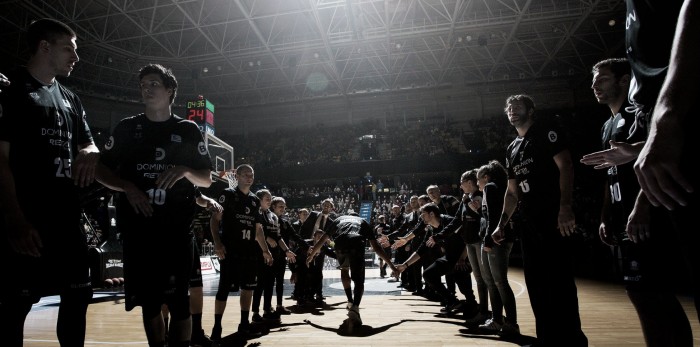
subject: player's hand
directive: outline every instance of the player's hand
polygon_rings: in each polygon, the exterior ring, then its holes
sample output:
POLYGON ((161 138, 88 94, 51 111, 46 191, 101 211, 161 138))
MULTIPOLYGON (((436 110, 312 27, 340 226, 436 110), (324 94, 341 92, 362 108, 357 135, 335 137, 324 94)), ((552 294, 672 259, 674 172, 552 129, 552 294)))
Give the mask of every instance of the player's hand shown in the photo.
POLYGON ((599 226, 599 236, 602 242, 610 246, 614 246, 616 242, 614 236, 611 232, 607 230, 607 225, 603 222, 601 222, 599 226))
POLYGON ((136 186, 129 182, 127 182, 123 188, 128 201, 134 210, 137 214, 141 214, 147 217, 152 216, 153 212, 153 208, 151 204, 150 199, 147 194, 140 190, 136 186))
POLYGON ((503 230, 499 227, 497 227, 491 235, 491 237, 496 244, 498 245, 502 244, 501 243, 505 238, 505 234, 503 230))
POLYGON ((595 169, 605 169, 616 165, 620 165, 631 162, 636 159, 641 149, 642 143, 631 144, 623 142, 611 141, 609 143, 611 148, 605 150, 592 153, 583 156, 580 162, 586 165, 593 165, 595 169))
POLYGON ((7 235, 9 243, 12 249, 19 254, 35 257, 41 256, 40 248, 43 247, 42 242, 37 230, 22 217, 18 217, 16 218, 7 218, 7 235))
POLYGON ((266 265, 271 266, 273 265, 273 259, 272 255, 269 250, 265 252, 263 252, 264 261, 266 265))
POLYGON ((226 249, 224 245, 220 243, 215 243, 214 246, 214 251, 218 258, 222 260, 226 258, 226 249))
POLYGON ((95 173, 99 160, 100 156, 99 152, 88 150, 90 149, 80 149, 75 159, 71 166, 71 174, 74 181, 74 184, 80 187, 86 187, 93 183, 95 179, 95 173))
POLYGON ((208 199, 206 208, 207 210, 208 211, 212 213, 218 213, 223 212, 223 207, 216 201, 212 199, 208 199))
POLYGON ((426 246, 430 247, 431 248, 435 246, 436 245, 436 241, 434 240, 433 236, 430 236, 426 242, 426 246))
POLYGON ((626 231, 629 238, 635 243, 643 242, 650 239, 651 235, 650 218, 650 207, 645 203, 640 203, 639 199, 628 217, 628 221, 626 227, 626 231))
POLYGON ((181 179, 187 174, 188 168, 182 165, 178 165, 161 172, 155 182, 159 189, 167 189, 171 188, 181 179))
POLYGON ((295 263, 296 261, 296 255, 291 250, 287 250, 285 253, 287 259, 289 263, 295 263))
POLYGON ((314 260, 315 256, 314 254, 309 254, 306 259, 306 262, 305 263, 308 268, 310 264, 313 260, 314 260))
POLYGON ((573 235, 576 231, 575 216, 572 209, 570 205, 561 205, 559 211, 558 222, 559 230, 562 236, 566 237, 573 235))
POLYGON ((392 244, 391 248, 395 250, 405 245, 408 241, 404 238, 400 237, 392 244))

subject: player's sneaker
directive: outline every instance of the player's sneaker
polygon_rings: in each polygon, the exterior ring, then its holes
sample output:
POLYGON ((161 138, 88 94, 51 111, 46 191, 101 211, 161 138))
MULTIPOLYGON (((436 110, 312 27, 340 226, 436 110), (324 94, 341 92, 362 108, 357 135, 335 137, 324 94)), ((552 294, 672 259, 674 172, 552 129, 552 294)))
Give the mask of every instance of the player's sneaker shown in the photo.
POLYGON ((502 326, 499 335, 504 336, 515 336, 520 335, 520 331, 519 326, 517 323, 513 323, 506 321, 502 326))
POLYGON ((250 324, 239 324, 238 327, 238 332, 239 336, 245 339, 257 338, 258 337, 262 336, 262 332, 256 329, 253 329, 250 324))
POLYGON ((476 314, 471 317, 465 319, 465 325, 468 326, 476 326, 484 324, 490 317, 490 314, 486 313, 478 312, 476 314))
POLYGON ((210 339, 214 341, 217 341, 221 340, 222 328, 221 326, 216 326, 216 325, 212 328, 212 332, 210 336, 210 339))
POLYGON ((362 325, 362 321, 359 312, 359 307, 353 305, 351 309, 349 309, 348 313, 348 317, 357 325, 362 325))
POLYGON ((194 346, 207 347, 211 347, 213 342, 212 341, 209 336, 205 334, 203 329, 199 329, 201 330, 198 332, 193 332, 192 334, 191 341, 191 345, 194 346))
POLYGON ((484 324, 480 325, 479 324, 479 329, 484 330, 490 332, 492 332, 499 333, 502 327, 504 325, 500 323, 493 318, 489 318, 484 324))
POLYGON ((277 312, 267 311, 263 314, 262 318, 264 321, 273 322, 279 322, 281 319, 280 315, 277 312))
POLYGON ((276 307, 276 312, 281 315, 289 315, 293 312, 292 311, 285 307, 281 305, 280 305, 276 307))

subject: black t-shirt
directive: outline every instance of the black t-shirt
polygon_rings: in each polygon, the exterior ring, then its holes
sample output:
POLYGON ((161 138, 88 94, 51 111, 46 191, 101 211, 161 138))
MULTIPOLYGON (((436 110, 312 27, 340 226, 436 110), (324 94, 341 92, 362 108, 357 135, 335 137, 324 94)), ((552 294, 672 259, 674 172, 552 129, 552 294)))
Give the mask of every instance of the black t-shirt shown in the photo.
POLYGON ((56 81, 51 86, 46 86, 31 76, 25 67, 7 74, 13 84, 4 88, 0 94, 0 103, 2 110, 0 117, 0 140, 10 143, 9 166, 14 177, 17 198, 26 218, 34 224, 54 225, 66 221, 78 223, 77 216, 80 210, 79 199, 79 191, 72 179, 72 165, 77 155, 80 145, 90 145, 93 140, 81 102, 76 95, 56 81), (37 208, 37 201, 50 208, 37 208))
POLYGON ((208 151, 198 127, 195 123, 181 118, 174 115, 164 122, 152 122, 143 114, 135 116, 123 119, 114 129, 102 152, 101 161, 113 170, 122 178, 133 183, 149 196, 154 211, 153 216, 147 217, 135 213, 122 192, 117 204, 119 223, 141 223, 146 217, 152 223, 159 223, 165 228, 175 228, 187 231, 196 211, 196 186, 185 178, 180 179, 171 189, 159 189, 155 182, 162 172, 178 165, 184 165, 196 170, 211 169, 211 162, 208 151))
POLYGON ((627 5, 626 30, 626 53, 632 69, 633 77, 629 91, 630 100, 645 106, 644 110, 648 112, 655 103, 668 69, 672 45, 679 13, 684 0, 651 1, 647 0, 626 0, 627 5))
POLYGON ((240 258, 253 258, 261 255, 261 250, 256 238, 256 224, 265 224, 264 218, 260 211, 260 200, 254 193, 250 192, 246 195, 238 189, 227 188, 221 194, 218 199, 224 210, 221 223, 221 240, 226 247, 228 253, 240 258))
POLYGON ((324 231, 335 241, 335 250, 348 250, 362 248, 364 247, 366 241, 374 238, 374 233, 370 225, 362 218, 357 216, 343 215, 338 217, 330 223, 327 223, 324 231))
POLYGON ((479 233, 481 226, 481 216, 480 211, 473 211, 467 204, 472 200, 477 201, 481 206, 482 194, 480 191, 476 191, 467 198, 462 200, 456 213, 455 217, 444 229, 443 233, 449 234, 457 232, 464 242, 469 243, 475 243, 480 241, 479 233))
POLYGON ((551 118, 536 119, 523 137, 517 137, 508 147, 507 151, 506 166, 509 178, 517 180, 519 201, 523 218, 549 217, 557 221, 560 202, 559 171, 553 157, 568 148, 567 137, 557 119, 551 118))
MULTIPOLYGON (((608 186, 610 190, 610 197, 612 205, 612 210, 609 216, 613 218, 613 225, 608 225, 611 229, 614 225, 618 228, 617 232, 624 232, 624 228, 627 222, 627 218, 631 212, 636 200, 640 187, 635 173, 633 167, 634 161, 626 164, 611 167, 607 169, 608 186)), ((627 104, 620 108, 620 112, 607 120, 602 129, 602 145, 603 149, 610 149, 609 141, 612 140, 619 142, 633 143, 645 140, 645 135, 642 131, 629 135, 630 129, 635 121, 635 114, 625 111, 627 104)))

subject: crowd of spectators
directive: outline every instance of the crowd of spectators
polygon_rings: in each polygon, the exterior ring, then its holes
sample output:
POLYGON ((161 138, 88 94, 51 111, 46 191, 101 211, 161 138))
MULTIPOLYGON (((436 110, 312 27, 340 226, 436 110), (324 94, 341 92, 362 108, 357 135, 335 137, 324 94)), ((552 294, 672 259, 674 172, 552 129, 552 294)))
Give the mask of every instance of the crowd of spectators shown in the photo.
POLYGON ((218 136, 235 148, 236 161, 250 163, 258 170, 262 170, 299 165, 326 163, 349 162, 364 160, 391 160, 415 157, 417 155, 433 155, 455 153, 467 153, 462 138, 463 129, 457 126, 416 123, 409 126, 397 126, 385 127, 376 122, 365 122, 365 123, 333 127, 323 126, 278 130, 271 133, 260 133, 234 136, 225 134, 218 136), (374 147, 371 151, 363 150, 363 148, 374 147))

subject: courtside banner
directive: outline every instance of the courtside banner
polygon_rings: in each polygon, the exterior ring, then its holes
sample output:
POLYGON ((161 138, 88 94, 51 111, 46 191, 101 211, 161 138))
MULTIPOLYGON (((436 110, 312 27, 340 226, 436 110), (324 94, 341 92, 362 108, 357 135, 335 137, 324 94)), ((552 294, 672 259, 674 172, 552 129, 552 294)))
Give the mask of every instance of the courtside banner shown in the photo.
POLYGON ((211 257, 207 256, 202 256, 204 257, 200 257, 201 271, 202 275, 211 274, 216 274, 216 270, 212 261, 211 257))

